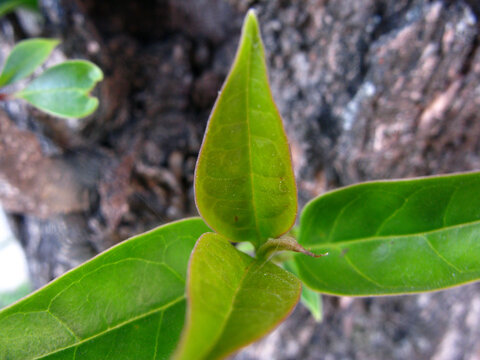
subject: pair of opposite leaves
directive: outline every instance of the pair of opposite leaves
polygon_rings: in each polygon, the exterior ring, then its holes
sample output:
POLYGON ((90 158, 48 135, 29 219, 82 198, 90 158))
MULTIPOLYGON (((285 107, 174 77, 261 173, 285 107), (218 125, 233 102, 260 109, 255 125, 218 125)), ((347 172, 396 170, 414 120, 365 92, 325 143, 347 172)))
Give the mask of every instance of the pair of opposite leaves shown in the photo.
POLYGON ((270 238, 275 238, 289 230, 296 218, 296 192, 287 141, 282 124, 269 90, 262 44, 256 15, 250 11, 246 18, 236 59, 212 114, 196 170, 195 183, 197 205, 205 220, 219 234, 211 233, 201 219, 186 220, 169 225, 124 243, 58 279, 28 298, 0 312, 0 358, 16 359, 39 358, 51 359, 82 358, 169 358, 177 346, 185 312, 185 286, 187 262, 194 243, 199 238, 190 258, 187 290, 189 303, 183 337, 174 356, 178 359, 212 359, 221 358, 268 332, 290 312, 300 296, 301 284, 294 276, 266 260, 257 260, 235 249, 229 241, 251 241, 257 249, 270 238))
POLYGON ((205 233, 196 244, 190 261, 187 291, 188 306, 186 324, 175 358, 180 360, 220 358, 260 337, 285 318, 299 299, 301 284, 297 278, 265 259, 254 259, 235 249, 229 242, 250 241, 259 251, 269 239, 276 239, 292 227, 296 217, 297 209, 296 189, 288 144, 281 119, 270 92, 264 55, 264 51, 257 20, 253 11, 249 11, 245 20, 239 45, 234 63, 217 100, 209 120, 197 164, 195 176, 195 194, 198 210, 207 224, 218 233, 205 233))

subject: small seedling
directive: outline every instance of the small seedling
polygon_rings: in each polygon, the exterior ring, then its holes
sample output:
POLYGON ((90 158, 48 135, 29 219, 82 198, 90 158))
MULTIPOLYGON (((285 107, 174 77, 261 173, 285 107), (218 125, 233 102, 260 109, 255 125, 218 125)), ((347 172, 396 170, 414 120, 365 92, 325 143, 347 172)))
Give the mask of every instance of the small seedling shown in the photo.
POLYGON ((170 359, 184 360, 220 359, 261 337, 285 319, 298 301, 303 281, 305 301, 319 318, 321 309, 316 291, 333 295, 370 296, 412 293, 437 290, 478 280, 480 276, 480 172, 398 181, 384 181, 360 184, 331 192, 312 200, 301 212, 297 243, 288 233, 295 221, 297 212, 296 190, 287 140, 269 88, 263 48, 256 16, 251 10, 247 15, 235 61, 218 98, 208 124, 195 172, 195 197, 202 218, 191 218, 168 224, 124 242, 71 271, 24 299, 0 312, 0 359, 170 359), (287 272, 272 261, 279 250, 295 250, 293 258, 286 260, 287 272), (250 242, 254 256, 250 256, 233 246, 231 242, 250 242))
MULTIPOLYGON (((58 117, 67 118, 81 118, 89 115, 95 111, 98 106, 98 99, 91 97, 89 93, 99 81, 103 80, 103 73, 97 66, 87 60, 70 60, 49 68, 28 84, 22 89, 11 94, 5 93, 0 93, 0 100, 23 99, 42 111, 58 117)), ((29 76, 40 66, 45 62, 53 50, 59 44, 58 40, 37 38, 22 41, 17 44, 7 58, 0 74, 0 88, 11 85, 29 76)))

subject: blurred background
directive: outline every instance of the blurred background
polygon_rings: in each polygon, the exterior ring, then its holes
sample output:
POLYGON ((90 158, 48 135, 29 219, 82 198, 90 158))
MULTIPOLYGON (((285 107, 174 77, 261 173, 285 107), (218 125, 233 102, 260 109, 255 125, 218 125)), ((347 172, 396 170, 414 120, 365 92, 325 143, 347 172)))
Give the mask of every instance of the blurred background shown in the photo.
MULTIPOLYGON (((257 9, 265 44, 273 94, 287 129, 298 183, 300 208, 311 198, 336 187, 373 179, 403 178, 480 169, 480 3, 476 0, 452 1, 401 0, 311 0, 307 1, 187 0, 38 0, 37 11, 20 8, 0 18, 0 59, 2 63, 16 41, 31 37, 55 37, 63 41, 45 66, 70 58, 86 58, 101 66, 106 77, 94 92, 101 99, 98 111, 86 120, 63 120, 52 118, 18 101, 0 102, 0 255, 0 306, 5 306, 107 248, 131 236, 169 221, 196 214, 192 185, 195 162, 211 107, 232 62, 245 12, 250 7, 257 9)), ((290 318, 268 337, 236 354, 234 359, 480 359, 480 284, 472 284, 455 289, 413 296, 366 298, 324 297, 324 321, 319 324, 299 305, 290 318)))

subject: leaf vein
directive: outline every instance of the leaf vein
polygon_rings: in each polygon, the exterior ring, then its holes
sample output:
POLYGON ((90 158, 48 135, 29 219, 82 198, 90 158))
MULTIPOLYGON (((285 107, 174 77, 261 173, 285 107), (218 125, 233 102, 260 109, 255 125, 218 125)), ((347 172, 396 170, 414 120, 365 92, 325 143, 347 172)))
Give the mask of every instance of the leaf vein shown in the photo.
POLYGON ((33 358, 33 360, 41 359, 47 356, 49 356, 64 350, 71 348, 75 346, 77 347, 89 341, 101 336, 110 331, 115 330, 121 327, 129 324, 133 322, 154 314, 160 311, 163 311, 168 308, 173 306, 181 301, 185 298, 185 295, 181 295, 181 296, 157 308, 139 315, 131 318, 127 320, 105 330, 95 334, 89 337, 77 342, 55 350, 45 354, 43 354, 37 357, 33 358))
POLYGON ((461 273, 465 272, 463 271, 447 260, 432 244, 430 240, 427 236, 423 235, 419 236, 422 238, 423 238, 431 249, 436 255, 436 256, 450 267, 454 269, 456 271, 460 273, 461 273))
POLYGON ((381 236, 374 236, 356 239, 345 240, 336 242, 323 243, 315 244, 308 244, 310 250, 315 250, 324 249, 330 247, 342 248, 349 245, 354 244, 367 243, 373 241, 403 238, 408 238, 414 236, 419 236, 433 234, 454 229, 461 229, 468 226, 480 225, 480 220, 475 220, 475 221, 449 226, 443 228, 431 230, 423 232, 406 234, 391 235, 381 236))
POLYGON ((368 281, 377 286, 381 288, 386 288, 387 286, 381 284, 371 278, 361 271, 353 262, 348 256, 347 253, 344 257, 346 261, 355 272, 363 278, 368 281))

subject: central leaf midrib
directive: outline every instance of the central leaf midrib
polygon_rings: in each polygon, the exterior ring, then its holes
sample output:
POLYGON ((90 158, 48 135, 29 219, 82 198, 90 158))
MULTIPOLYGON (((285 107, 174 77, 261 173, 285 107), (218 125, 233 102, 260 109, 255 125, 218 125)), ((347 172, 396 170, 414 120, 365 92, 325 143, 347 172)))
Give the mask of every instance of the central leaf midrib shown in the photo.
POLYGON ((252 148, 252 137, 250 125, 250 112, 249 108, 250 100, 250 87, 251 65, 252 52, 254 39, 252 39, 249 45, 247 60, 247 66, 246 87, 245 91, 246 97, 246 113, 245 111, 246 119, 247 130, 248 144, 248 152, 250 172, 250 180, 252 199, 252 208, 255 224, 255 231, 257 235, 257 246, 260 246, 261 239, 261 235, 259 229, 257 214, 256 200, 255 195, 254 176, 253 171, 252 148))
POLYGON ((480 220, 475 220, 475 221, 458 224, 436 229, 427 231, 407 234, 389 235, 382 236, 380 235, 372 236, 363 238, 344 240, 336 242, 327 242, 315 244, 305 244, 302 240, 301 243, 302 245, 307 246, 309 250, 321 249, 327 247, 339 247, 339 248, 350 245, 354 245, 360 243, 366 243, 376 241, 383 239, 386 241, 393 239, 412 237, 419 236, 424 236, 432 234, 439 232, 446 231, 454 229, 459 229, 467 226, 476 225, 480 225, 480 220))
POLYGON ((234 307, 235 302, 238 295, 242 288, 242 286, 247 276, 247 275, 251 268, 255 263, 253 260, 246 268, 238 284, 238 286, 235 290, 233 294, 231 304, 227 312, 223 322, 220 330, 217 336, 205 353, 205 355, 210 355, 212 351, 216 348, 219 339, 221 338, 230 318, 231 314, 233 313, 234 307))

